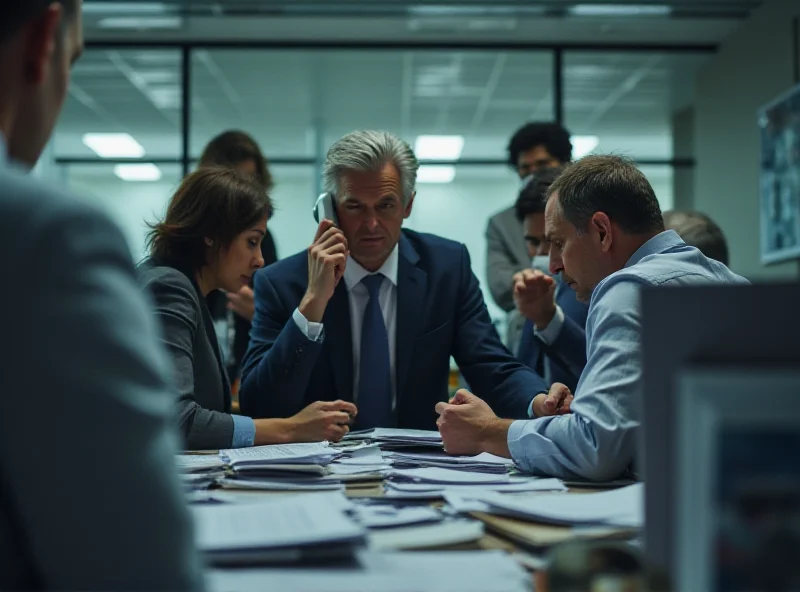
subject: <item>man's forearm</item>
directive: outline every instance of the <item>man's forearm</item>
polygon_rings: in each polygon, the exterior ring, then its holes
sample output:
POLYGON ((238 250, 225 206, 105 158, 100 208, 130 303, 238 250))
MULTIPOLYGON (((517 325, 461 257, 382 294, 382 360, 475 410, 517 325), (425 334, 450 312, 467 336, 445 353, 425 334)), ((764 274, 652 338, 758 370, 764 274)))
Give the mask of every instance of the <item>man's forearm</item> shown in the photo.
POLYGON ((495 455, 507 458, 511 458, 511 454, 508 445, 508 431, 513 421, 497 418, 490 423, 482 432, 480 437, 481 441, 481 448, 484 452, 488 452, 495 455))

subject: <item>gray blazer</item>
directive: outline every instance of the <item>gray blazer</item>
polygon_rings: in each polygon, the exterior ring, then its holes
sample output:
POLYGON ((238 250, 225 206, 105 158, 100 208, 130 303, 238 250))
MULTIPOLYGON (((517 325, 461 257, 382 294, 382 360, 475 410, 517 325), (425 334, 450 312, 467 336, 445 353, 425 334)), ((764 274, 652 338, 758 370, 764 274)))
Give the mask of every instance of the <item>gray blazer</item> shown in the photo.
POLYGON ((0 293, 0 322, 4 340, 0 387, 0 590, 186 590, 202 588, 198 558, 193 547, 191 526, 173 458, 179 447, 173 394, 167 385, 169 375, 151 314, 137 285, 129 251, 120 231, 103 215, 54 188, 46 187, 3 161, 6 149, 0 136, 0 263, 7 283, 0 293))
POLYGON ((177 268, 148 261, 139 266, 141 286, 153 296, 155 316, 161 328, 163 342, 171 356, 179 402, 179 420, 186 447, 191 450, 221 449, 232 447, 234 424, 231 414, 231 391, 227 374, 222 362, 214 326, 205 298, 194 280, 177 268))
POLYGON ((531 260, 525 243, 522 223, 516 217, 513 206, 496 214, 490 218, 486 232, 487 244, 486 271, 490 292, 497 305, 508 313, 505 343, 512 352, 516 352, 525 319, 516 310, 513 297, 512 280, 514 274, 531 266, 531 260))
POLYGON ((486 235, 487 242, 486 273, 488 279, 490 292, 497 305, 508 313, 516 307, 513 299, 512 280, 515 273, 530 267, 531 261, 525 242, 522 223, 516 218, 514 208, 510 207, 498 213, 491 217, 487 226, 486 235))

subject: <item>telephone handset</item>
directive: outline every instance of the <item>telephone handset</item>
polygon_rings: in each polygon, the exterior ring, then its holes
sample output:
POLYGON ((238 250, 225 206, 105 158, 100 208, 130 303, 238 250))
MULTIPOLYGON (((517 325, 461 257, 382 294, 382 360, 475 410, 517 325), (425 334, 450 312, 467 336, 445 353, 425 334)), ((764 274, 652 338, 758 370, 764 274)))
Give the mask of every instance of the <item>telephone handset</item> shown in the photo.
POLYGON ((319 196, 315 204, 313 211, 314 218, 317 223, 319 223, 324 219, 328 219, 338 226, 338 218, 336 212, 333 194, 325 192, 319 196))

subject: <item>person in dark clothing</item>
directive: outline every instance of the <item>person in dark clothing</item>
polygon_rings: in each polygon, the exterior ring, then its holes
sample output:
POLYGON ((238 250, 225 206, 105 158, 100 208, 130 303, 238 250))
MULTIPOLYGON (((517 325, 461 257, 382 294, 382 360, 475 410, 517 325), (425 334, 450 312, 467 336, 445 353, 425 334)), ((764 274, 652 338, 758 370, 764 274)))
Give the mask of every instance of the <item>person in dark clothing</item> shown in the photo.
MULTIPOLYGON (((221 338, 222 348, 226 353, 226 367, 231 380, 235 381, 239 378, 241 362, 248 347, 250 327, 253 315, 254 305, 253 283, 234 294, 215 291, 208 296, 207 303, 212 317, 216 325, 223 328, 221 338)), ((211 140, 204 150, 199 163, 200 167, 227 167, 254 176, 269 192, 275 184, 268 167, 268 163, 256 141, 245 132, 232 130, 224 132, 211 140)), ((261 245, 261 251, 265 267, 279 260, 275 240, 268 229, 261 245)))

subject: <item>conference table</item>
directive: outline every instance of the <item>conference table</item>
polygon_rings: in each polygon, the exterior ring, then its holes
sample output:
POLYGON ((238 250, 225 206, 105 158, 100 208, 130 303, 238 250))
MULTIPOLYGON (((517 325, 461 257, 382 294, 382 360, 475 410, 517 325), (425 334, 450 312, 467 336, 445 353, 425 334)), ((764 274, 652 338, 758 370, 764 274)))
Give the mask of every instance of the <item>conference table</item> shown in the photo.
MULTIPOLYGON (((548 591, 546 580, 546 555, 548 550, 563 543, 578 541, 620 541, 632 539, 638 534, 636 530, 616 528, 576 530, 568 526, 559 526, 478 512, 469 512, 468 517, 483 525, 482 533, 462 541, 442 543, 434 534, 432 541, 426 540, 426 527, 429 533, 434 533, 438 525, 402 527, 378 532, 370 544, 380 549, 406 551, 437 551, 498 550, 508 553, 521 565, 529 571, 535 582, 535 591, 548 591), (409 533, 407 538, 401 533, 409 533)), ((366 486, 362 484, 346 485, 345 495, 353 500, 368 498, 379 499, 384 498, 383 482, 374 482, 366 486)), ((258 497, 289 495, 308 495, 304 492, 232 490, 237 496, 258 497)), ((571 487, 562 495, 578 495, 610 489, 619 484, 571 487)), ((420 502, 438 507, 445 505, 441 499, 420 502)), ((544 495, 532 493, 527 495, 544 495)))

